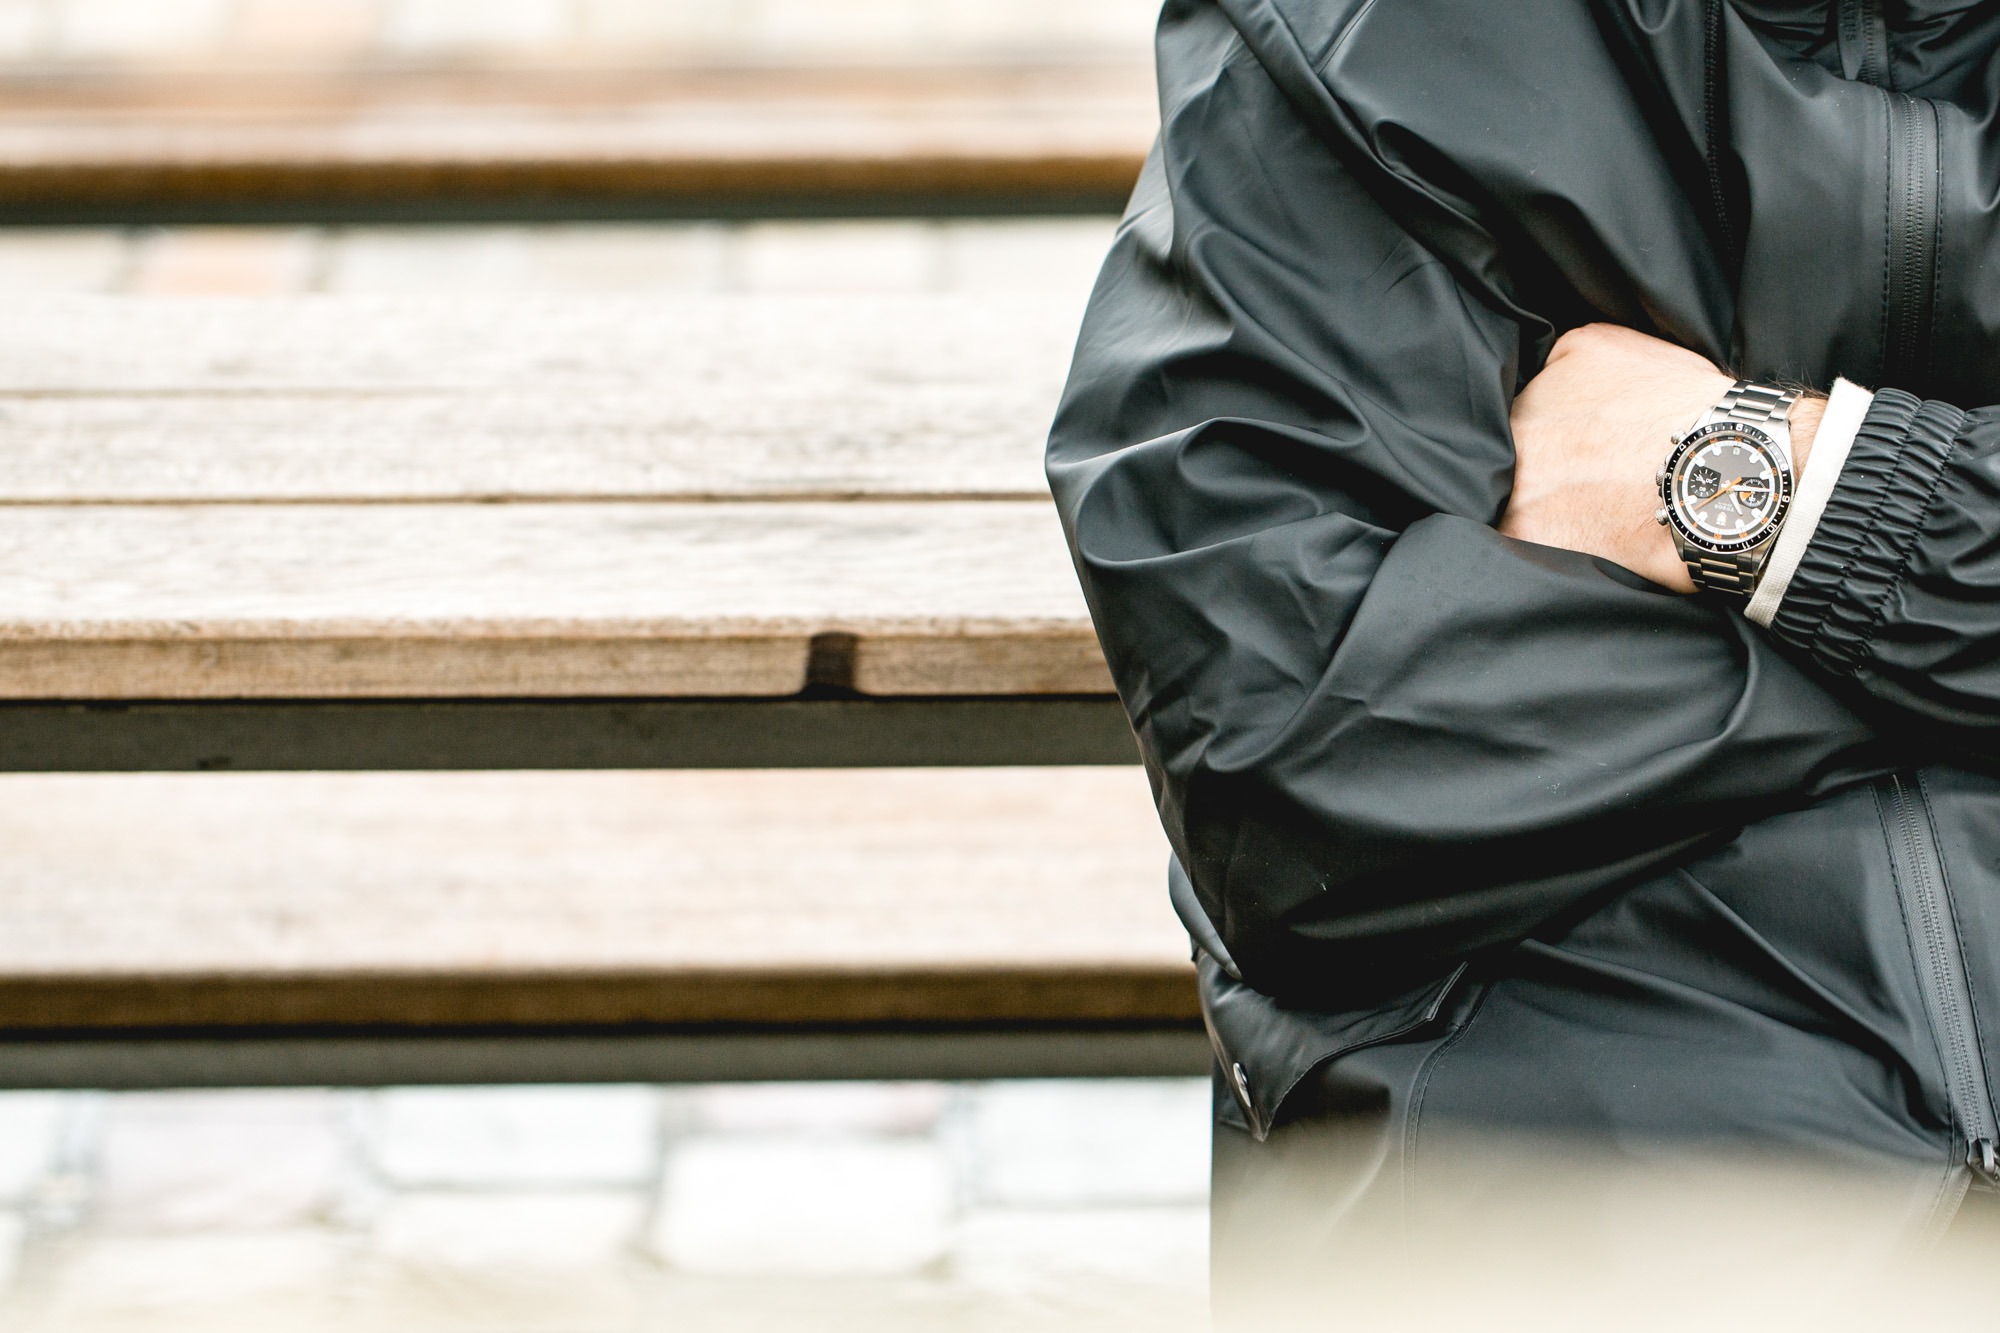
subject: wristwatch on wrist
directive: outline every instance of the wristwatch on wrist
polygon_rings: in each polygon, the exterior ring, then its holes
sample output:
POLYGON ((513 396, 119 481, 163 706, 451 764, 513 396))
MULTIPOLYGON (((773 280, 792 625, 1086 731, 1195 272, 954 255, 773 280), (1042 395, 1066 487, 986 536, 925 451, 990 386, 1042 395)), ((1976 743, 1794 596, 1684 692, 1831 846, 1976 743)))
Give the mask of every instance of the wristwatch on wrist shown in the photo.
POLYGON ((1669 528, 1697 589, 1747 600, 1771 552, 1792 497, 1794 481, 1790 445, 1789 413, 1800 395, 1795 391, 1738 379, 1721 400, 1684 433, 1673 438, 1673 450, 1655 478, 1664 504, 1654 517, 1669 528))

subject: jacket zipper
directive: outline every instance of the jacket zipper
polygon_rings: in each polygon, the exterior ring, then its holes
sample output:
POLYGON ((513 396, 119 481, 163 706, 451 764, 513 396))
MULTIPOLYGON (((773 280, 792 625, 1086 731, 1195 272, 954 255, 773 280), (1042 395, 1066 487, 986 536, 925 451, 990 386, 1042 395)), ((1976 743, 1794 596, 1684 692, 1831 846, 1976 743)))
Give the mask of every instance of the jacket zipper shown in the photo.
POLYGON ((1891 855, 1892 872, 1903 909, 1926 1009, 1940 1049, 1955 1126, 1965 1151, 1964 1172, 1958 1172, 1946 1212, 1954 1211, 1972 1179, 2000 1188, 2000 1127, 1981 1047, 1956 919, 1927 803, 1918 779, 1898 774, 1876 783, 1891 855))
POLYGON ((1844 78, 1873 84, 1885 88, 1891 86, 1886 25, 1879 0, 1839 0, 1836 36, 1844 78))
POLYGON ((1726 0, 1709 0, 1704 13, 1703 53, 1704 71, 1703 114, 1704 134, 1704 156, 1717 232, 1726 264, 1732 273, 1739 271, 1742 259, 1725 167, 1725 154, 1729 139, 1727 122, 1726 73, 1726 0))
POLYGON ((1938 121, 1933 104, 1889 90, 1883 90, 1888 112, 1889 180, 1883 310, 1883 382, 1920 392, 1928 366, 1938 220, 1938 121))

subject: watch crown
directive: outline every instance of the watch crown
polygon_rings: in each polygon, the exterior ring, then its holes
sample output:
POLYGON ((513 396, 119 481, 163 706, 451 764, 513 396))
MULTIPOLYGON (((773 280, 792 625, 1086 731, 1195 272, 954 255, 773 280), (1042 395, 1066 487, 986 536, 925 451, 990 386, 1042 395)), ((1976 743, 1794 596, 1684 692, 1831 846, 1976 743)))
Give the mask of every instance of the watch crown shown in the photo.
POLYGON ((1655 511, 1654 518, 1659 525, 1666 526, 1669 520, 1668 510, 1664 507, 1655 511))

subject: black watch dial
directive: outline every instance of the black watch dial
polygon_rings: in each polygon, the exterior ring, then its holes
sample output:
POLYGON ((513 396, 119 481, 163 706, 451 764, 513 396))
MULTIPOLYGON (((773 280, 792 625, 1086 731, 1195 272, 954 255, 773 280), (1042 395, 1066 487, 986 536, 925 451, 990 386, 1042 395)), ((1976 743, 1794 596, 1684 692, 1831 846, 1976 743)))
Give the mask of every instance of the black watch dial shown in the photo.
POLYGON ((1683 532, 1705 548, 1727 550, 1752 545, 1770 533, 1789 498, 1789 477, 1779 454, 1770 440, 1735 427, 1710 428, 1688 437, 1669 462, 1669 510, 1683 532))

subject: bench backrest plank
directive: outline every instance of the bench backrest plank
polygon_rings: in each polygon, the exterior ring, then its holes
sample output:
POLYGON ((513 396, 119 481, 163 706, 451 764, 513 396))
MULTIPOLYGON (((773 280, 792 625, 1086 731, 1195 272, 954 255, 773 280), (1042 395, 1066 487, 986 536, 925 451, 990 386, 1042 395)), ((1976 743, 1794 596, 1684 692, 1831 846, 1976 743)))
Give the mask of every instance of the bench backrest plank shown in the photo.
POLYGON ((537 214, 761 203, 1119 203, 1136 173, 1156 119, 1148 44, 1158 5, 1147 0, 872 0, 868 5, 772 5, 756 0, 622 4, 475 5, 358 4, 308 7, 149 0, 142 23, 91 0, 35 0, 9 26, 0 61, 0 215, 58 219, 265 214, 351 218, 369 211, 537 214))
POLYGON ((455 206, 455 211, 617 205, 681 206, 811 199, 1115 206, 1134 182, 1157 121, 1148 64, 1136 61, 1008 67, 974 63, 853 69, 512 70, 447 72, 335 71, 258 80, 200 74, 43 79, 0 100, 0 216, 111 216, 151 208, 184 213, 249 206, 350 216, 383 205, 455 206))

